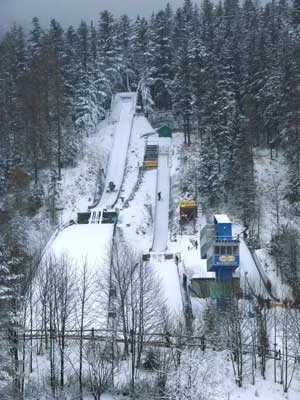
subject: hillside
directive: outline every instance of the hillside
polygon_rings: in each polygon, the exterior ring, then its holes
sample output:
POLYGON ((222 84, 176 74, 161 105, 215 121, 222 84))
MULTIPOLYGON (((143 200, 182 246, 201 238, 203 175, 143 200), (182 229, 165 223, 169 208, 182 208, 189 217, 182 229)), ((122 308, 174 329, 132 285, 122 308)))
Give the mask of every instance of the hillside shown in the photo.
MULTIPOLYGON (((110 238, 110 224, 105 231, 101 225, 77 225, 79 231, 74 235, 76 226, 64 228, 66 222, 70 219, 76 219, 76 213, 86 211, 93 201, 100 196, 95 189, 98 183, 94 168, 98 170, 97 161, 101 166, 105 153, 100 152, 91 157, 91 165, 87 160, 79 163, 77 167, 63 171, 60 192, 60 200, 64 206, 61 223, 62 230, 51 245, 56 254, 57 262, 61 263, 58 253, 67 258, 68 269, 75 263, 78 283, 82 280, 79 269, 80 265, 88 265, 86 278, 103 280, 106 276, 105 268, 99 272, 99 260, 95 262, 97 253, 107 263, 107 248, 110 238), (97 271, 93 278, 90 274, 97 265, 97 271)), ((242 389, 236 386, 229 354, 226 350, 216 351, 207 340, 205 351, 195 348, 183 347, 181 364, 173 371, 167 374, 166 390, 172 394, 172 386, 180 374, 180 383, 176 394, 180 399, 184 399, 188 377, 189 367, 197 377, 186 393, 192 393, 195 399, 204 393, 212 398, 249 399, 259 397, 277 399, 283 399, 282 386, 273 382, 274 361, 277 365, 277 380, 280 376, 281 361, 268 360, 266 366, 265 379, 261 380, 259 370, 252 374, 247 370, 251 364, 249 356, 245 356, 242 389), (201 369, 196 360, 200 357, 203 361, 201 369), (207 378, 204 386, 203 376, 207 378), (255 385, 250 384, 255 378, 255 385), (209 371, 214 371, 213 376, 209 371)), ((127 163, 121 191, 125 200, 120 199, 117 205, 120 209, 117 230, 122 231, 121 238, 116 237, 117 241, 126 241, 136 254, 147 253, 151 246, 154 220, 148 215, 156 200, 156 192, 152 190, 156 179, 154 170, 144 171, 142 179, 138 186, 134 185, 144 149, 140 141, 144 141, 142 132, 149 133, 149 126, 142 116, 136 117, 128 150, 127 163), (130 199, 127 206, 126 198, 130 199)), ((186 162, 186 156, 192 160, 198 156, 192 149, 184 145, 183 132, 173 133, 171 168, 171 211, 170 229, 167 252, 180 255, 180 277, 185 271, 189 279, 196 274, 201 274, 201 266, 200 253, 195 246, 195 240, 199 240, 200 224, 204 222, 203 214, 199 215, 195 227, 187 225, 182 232, 179 225, 178 205, 181 198, 185 198, 188 194, 182 191, 181 180, 182 173, 190 174, 186 162)), ((179 316, 181 292, 176 295, 176 277, 160 253, 157 260, 148 265, 158 278, 157 282, 163 291, 166 304, 179 316)), ((271 161, 268 152, 261 152, 257 156, 255 165, 258 179, 268 191, 265 181, 273 181, 273 177, 278 177, 279 171, 284 175, 284 170, 280 165, 280 158, 271 161)), ((106 324, 105 319, 101 322, 99 310, 103 308, 103 295, 97 301, 95 297, 86 300, 85 330, 91 327, 105 329, 106 324)), ((86 140, 85 151, 96 150, 98 142, 111 144, 107 147, 112 149, 111 132, 115 130, 114 125, 108 120, 100 125, 98 133, 86 140)), ((194 335, 203 329, 203 316, 211 307, 209 300, 192 298, 193 313, 196 317, 194 335)), ((261 223, 261 236, 266 239, 274 218, 272 212, 273 200, 260 189, 260 196, 266 196, 263 204, 270 218, 261 223)), ((115 372, 115 393, 122 391, 126 393, 126 382, 132 379, 123 369, 127 364, 127 360, 120 363, 116 361, 119 365, 120 372, 115 372)), ((65 380, 73 379, 68 364, 71 356, 74 369, 77 350, 71 338, 66 339, 69 345, 65 368, 65 380)), ((140 382, 147 379, 142 369, 137 369, 135 379, 136 397, 151 396, 150 387, 146 390, 140 387, 140 382)), ((299 383, 297 371, 289 389, 289 399, 296 399, 299 383)), ((41 362, 47 375, 46 361, 43 356, 37 356, 34 369, 39 371, 41 362)), ((172 341, 181 335, 174 322, 169 325, 172 341)), ((35 389, 31 388, 30 397, 41 396, 41 391, 49 391, 44 385, 35 389)), ((251 320, 244 319, 243 328, 245 339, 250 333, 251 320)), ((41 376, 33 373, 27 384, 31 387, 41 376)), ((243 229, 232 209, 230 215, 236 223, 236 229, 243 229)), ((271 258, 264 256, 264 262, 268 263, 267 274, 273 268, 271 258)), ((94 289, 88 289, 89 297, 103 286, 97 284, 94 289)), ((173 350, 166 347, 164 351, 167 358, 172 357, 173 350)), ((151 335, 160 332, 161 328, 152 326, 151 335)), ((157 350, 153 348, 155 358, 161 357, 159 346, 157 350)), ((150 376, 155 377, 158 372, 155 367, 150 376)), ((273 283, 277 285, 278 278, 274 274, 273 283)), ((37 315, 33 326, 38 327, 37 315)), ((270 336, 273 327, 269 320, 270 336)), ((268 247, 270 236, 264 243, 268 247)), ((279 312, 277 324, 282 319, 279 312)), ((172 369, 169 359, 167 366, 172 369)), ((125 251, 117 247, 115 251, 125 251)), ((85 398, 89 398, 85 388, 85 398)), ((155 304, 152 299, 151 308, 155 304)))
POLYGON ((175 11, 170 4, 146 18, 114 15, 108 10, 101 10, 92 23, 83 20, 75 26, 64 26, 54 17, 46 27, 35 16, 28 31, 15 23, 0 36, 0 331, 0 397, 4 399, 102 399, 104 394, 118 398, 196 400, 270 398, 295 400, 299 392, 300 224, 300 138, 299 129, 300 95, 300 33, 299 2, 274 1, 261 5, 251 0, 194 3, 190 0, 184 0, 175 11))

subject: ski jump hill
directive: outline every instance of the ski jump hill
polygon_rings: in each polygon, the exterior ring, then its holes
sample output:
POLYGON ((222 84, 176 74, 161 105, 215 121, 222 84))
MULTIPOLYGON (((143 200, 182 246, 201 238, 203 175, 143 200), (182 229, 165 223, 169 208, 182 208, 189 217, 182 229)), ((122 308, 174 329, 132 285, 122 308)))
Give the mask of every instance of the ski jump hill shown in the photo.
MULTIPOLYGON (((182 319, 186 312, 189 300, 187 288, 183 281, 185 268, 179 254, 182 250, 179 245, 170 242, 169 235, 170 175, 172 159, 172 137, 160 137, 144 116, 136 114, 136 93, 128 92, 123 92, 115 95, 110 112, 110 122, 113 126, 113 138, 109 159, 105 173, 105 183, 103 192, 99 202, 91 209, 88 223, 80 224, 64 225, 62 230, 57 230, 45 248, 41 262, 36 275, 42 274, 48 267, 47 257, 61 257, 67 255, 71 261, 80 283, 80 276, 87 270, 90 276, 103 276, 104 272, 110 264, 112 245, 115 235, 116 228, 121 229, 124 240, 134 246, 140 244, 139 251, 143 256, 143 263, 157 275, 167 307, 171 315, 182 319), (144 200, 147 196, 152 198, 151 209, 152 219, 149 234, 141 237, 131 223, 139 209, 144 209, 144 200), (158 156, 156 168, 147 171, 142 168, 147 138, 150 135, 155 136, 158 144, 158 156), (102 216, 108 212, 114 213, 120 217, 112 223, 105 223, 102 216), (121 220, 127 211, 131 209, 131 220, 124 225, 121 220), (123 197, 128 197, 126 202, 123 197), (142 192, 144 196, 139 197, 142 192)), ((91 295, 89 309, 94 311, 90 320, 99 325, 105 325, 107 321, 107 315, 100 316, 99 310, 102 306, 91 295)), ((250 263, 242 261, 251 258, 243 255, 241 265, 241 270, 246 276, 245 265, 247 265, 247 278, 252 281, 258 281, 256 275, 251 278, 255 271, 255 266, 250 268, 250 263)), ((198 271, 201 259, 195 249, 184 255, 186 261, 189 255, 194 257, 198 271)), ((95 292, 100 290, 94 278, 95 292)), ((189 243, 185 243, 184 247, 189 249, 189 243)), ((243 254, 248 250, 243 248, 243 254)))
MULTIPOLYGON (((128 172, 132 167, 137 171, 136 177, 141 165, 129 166, 129 159, 131 155, 129 151, 130 144, 136 140, 144 142, 146 134, 157 134, 144 116, 136 115, 136 93, 124 92, 115 94, 110 115, 114 125, 112 146, 107 166, 104 190, 100 200, 90 211, 89 224, 74 224, 57 233, 52 242, 47 245, 47 251, 44 258, 51 254, 60 257, 67 254, 71 258, 77 273, 86 269, 92 274, 97 272, 98 276, 110 262, 110 254, 116 226, 114 223, 103 223, 103 213, 111 211, 121 214, 123 204, 120 199, 128 172)), ((167 250, 169 233, 168 231, 170 191, 171 138, 159 138, 159 145, 158 166, 156 170, 148 173, 153 177, 155 173, 154 187, 150 190, 156 190, 153 196, 154 202, 153 206, 154 212, 151 257, 146 262, 153 270, 161 284, 163 294, 170 313, 182 316, 183 305, 182 292, 178 270, 174 257, 166 260, 165 255, 167 250), (157 197, 157 192, 161 192, 161 201, 157 197)), ((98 313, 96 320, 100 326, 104 325, 107 318, 100 318, 98 313)), ((90 305, 91 309, 99 310, 100 305, 93 301, 90 305)), ((139 153, 144 152, 144 143, 140 148, 139 153)), ((143 154, 137 154, 139 159, 143 160, 143 154)), ((143 250, 148 252, 149 246, 143 250)), ((126 234, 123 238, 126 242, 126 234)))

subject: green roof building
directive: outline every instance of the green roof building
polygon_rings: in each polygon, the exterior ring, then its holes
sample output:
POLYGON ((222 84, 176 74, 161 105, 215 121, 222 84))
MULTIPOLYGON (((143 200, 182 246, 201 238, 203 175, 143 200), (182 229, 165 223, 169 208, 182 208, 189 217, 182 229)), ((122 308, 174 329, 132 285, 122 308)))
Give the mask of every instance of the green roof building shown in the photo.
POLYGON ((157 131, 159 135, 159 137, 172 137, 172 130, 167 126, 165 125, 163 126, 157 130, 157 131))

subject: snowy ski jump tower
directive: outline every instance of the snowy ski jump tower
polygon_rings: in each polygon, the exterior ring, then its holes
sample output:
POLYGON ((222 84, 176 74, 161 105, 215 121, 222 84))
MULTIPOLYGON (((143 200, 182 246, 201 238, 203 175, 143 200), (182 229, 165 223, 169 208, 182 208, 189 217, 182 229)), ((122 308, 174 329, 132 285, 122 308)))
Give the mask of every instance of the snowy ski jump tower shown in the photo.
POLYGON ((232 230, 232 224, 227 215, 223 214, 214 214, 214 224, 210 225, 205 225, 201 231, 200 235, 201 251, 201 259, 207 259, 207 272, 215 272, 216 280, 217 283, 222 283, 222 287, 223 295, 225 295, 224 290, 225 287, 231 284, 235 270, 239 267, 240 262, 239 255, 239 241, 238 237, 233 237, 232 230))

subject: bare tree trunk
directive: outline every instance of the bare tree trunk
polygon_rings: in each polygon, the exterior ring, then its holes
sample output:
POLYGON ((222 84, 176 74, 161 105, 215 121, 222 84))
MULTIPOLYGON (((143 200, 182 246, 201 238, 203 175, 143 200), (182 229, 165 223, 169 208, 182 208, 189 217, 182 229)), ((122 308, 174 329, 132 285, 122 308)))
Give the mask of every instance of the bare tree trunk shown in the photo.
POLYGON ((33 314, 32 295, 32 288, 30 288, 29 306, 30 308, 30 352, 29 369, 31 374, 33 371, 33 351, 32 353, 33 345, 33 338, 32 340, 33 332, 33 314))
POLYGON ((283 341, 282 345, 283 349, 283 354, 282 361, 283 365, 282 370, 282 376, 283 390, 286 394, 288 391, 288 336, 287 329, 288 331, 287 322, 287 312, 285 312, 283 324, 282 335, 283 333, 282 341, 283 341))
POLYGON ((121 299, 121 311, 122 327, 124 342, 124 350, 123 355, 124 353, 124 357, 128 357, 129 353, 129 347, 128 330, 127 315, 125 303, 126 303, 126 299, 122 298, 121 299))
POLYGON ((50 301, 49 304, 49 327, 50 331, 49 346, 50 355, 49 359, 50 363, 50 384, 52 392, 53 397, 55 398, 56 392, 56 384, 55 363, 55 327, 53 319, 53 313, 54 313, 52 301, 50 301))
POLYGON ((259 343, 261 362, 261 374, 263 378, 264 379, 265 379, 266 365, 266 355, 268 347, 267 327, 266 314, 266 310, 264 307, 264 311, 261 315, 259 322, 259 337, 260 343, 259 343))
POLYGON ((86 301, 87 289, 87 263, 85 262, 83 269, 82 284, 81 289, 82 287, 82 290, 80 298, 81 302, 80 319, 80 330, 79 351, 79 384, 80 400, 84 399, 83 398, 83 386, 82 377, 83 355, 83 344, 84 322, 84 318, 86 301))
POLYGON ((143 264, 144 263, 140 262, 139 269, 139 283, 140 287, 139 300, 139 316, 137 344, 136 368, 139 368, 141 360, 141 358, 143 350, 144 328, 144 316, 145 318, 144 311, 144 273, 143 264))

